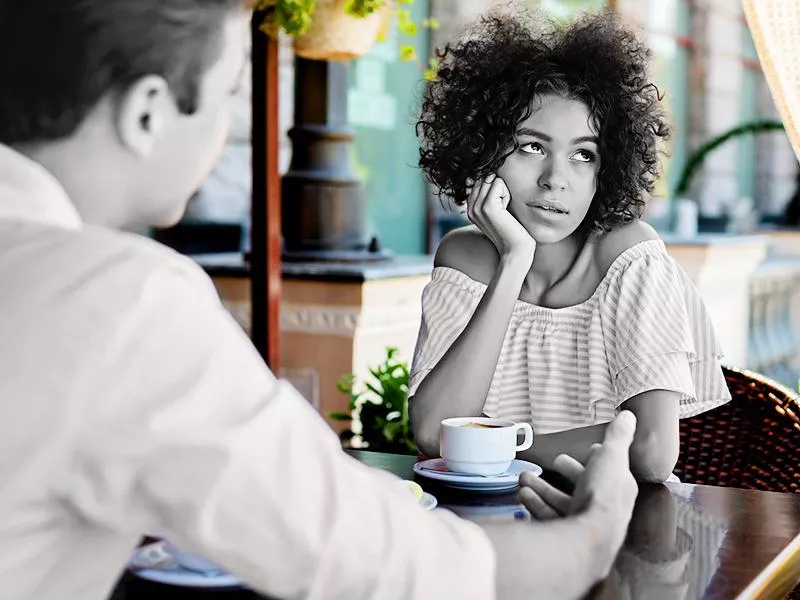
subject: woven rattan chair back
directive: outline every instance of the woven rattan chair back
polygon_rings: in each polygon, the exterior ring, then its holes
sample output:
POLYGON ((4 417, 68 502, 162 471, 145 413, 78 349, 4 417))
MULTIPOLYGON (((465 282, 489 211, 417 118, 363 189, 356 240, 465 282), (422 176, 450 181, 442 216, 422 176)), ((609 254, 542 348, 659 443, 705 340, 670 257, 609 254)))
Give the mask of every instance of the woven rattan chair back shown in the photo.
POLYGON ((680 456, 675 472, 684 482, 719 486, 782 492, 800 493, 800 402, 798 395, 788 388, 768 378, 753 372, 725 367, 724 374, 732 396, 732 402, 697 416, 680 420, 680 456))

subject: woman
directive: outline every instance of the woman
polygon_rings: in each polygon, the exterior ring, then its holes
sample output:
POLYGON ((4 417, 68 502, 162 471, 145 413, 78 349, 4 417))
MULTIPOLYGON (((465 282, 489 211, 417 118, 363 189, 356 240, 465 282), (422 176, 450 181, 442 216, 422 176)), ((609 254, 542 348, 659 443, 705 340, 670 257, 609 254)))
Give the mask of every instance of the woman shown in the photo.
POLYGON ((561 452, 585 459, 593 443, 600 441, 607 423, 623 408, 635 412, 639 423, 630 456, 632 472, 642 481, 665 481, 676 463, 679 447, 678 420, 718 406, 730 399, 720 367, 718 347, 710 321, 694 286, 653 230, 639 219, 659 172, 658 145, 670 133, 656 88, 646 79, 650 51, 610 13, 589 14, 565 28, 543 28, 522 14, 497 14, 482 19, 466 38, 444 49, 437 80, 426 89, 418 131, 423 140, 420 164, 437 189, 465 207, 472 225, 449 233, 437 248, 432 279, 423 296, 423 320, 412 367, 410 411, 416 440, 425 453, 438 454, 438 423, 446 417, 484 415, 531 422, 537 435, 533 448, 523 455, 547 468, 561 452))

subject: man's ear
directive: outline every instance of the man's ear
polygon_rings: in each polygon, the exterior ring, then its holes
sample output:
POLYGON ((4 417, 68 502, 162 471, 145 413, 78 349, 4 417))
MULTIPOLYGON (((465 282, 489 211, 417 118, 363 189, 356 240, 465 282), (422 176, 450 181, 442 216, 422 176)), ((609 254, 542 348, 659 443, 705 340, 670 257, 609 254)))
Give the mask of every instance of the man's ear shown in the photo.
POLYGON ((121 142, 130 151, 140 157, 147 157, 152 153, 158 139, 166 124, 177 113, 177 107, 171 95, 167 82, 160 76, 148 75, 132 83, 118 99, 116 115, 116 128, 121 142))

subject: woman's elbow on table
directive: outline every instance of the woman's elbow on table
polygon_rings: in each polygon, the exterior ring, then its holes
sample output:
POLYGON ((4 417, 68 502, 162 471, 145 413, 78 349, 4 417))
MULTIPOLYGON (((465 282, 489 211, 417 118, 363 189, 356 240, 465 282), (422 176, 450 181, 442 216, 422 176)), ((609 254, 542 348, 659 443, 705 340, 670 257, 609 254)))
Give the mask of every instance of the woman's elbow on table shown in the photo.
POLYGON ((665 440, 654 432, 644 435, 638 436, 631 447, 630 454, 630 463, 631 471, 638 482, 654 483, 664 483, 670 476, 677 462, 679 449, 678 445, 665 440))
POLYGON ((419 414, 418 404, 413 402, 413 398, 409 398, 409 418, 414 440, 419 450, 427 456, 434 457, 439 456, 439 425, 437 422, 434 427, 423 415, 419 414))

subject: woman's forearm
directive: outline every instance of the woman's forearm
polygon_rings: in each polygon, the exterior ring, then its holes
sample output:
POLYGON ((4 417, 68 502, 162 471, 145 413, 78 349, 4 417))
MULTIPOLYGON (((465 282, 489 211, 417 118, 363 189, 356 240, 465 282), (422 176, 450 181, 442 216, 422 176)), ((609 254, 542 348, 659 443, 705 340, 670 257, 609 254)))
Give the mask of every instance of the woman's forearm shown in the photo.
MULTIPOLYGON (((622 407, 636 414, 639 423, 630 452, 630 469, 639 482, 661 483, 668 478, 677 461, 679 447, 678 430, 678 394, 661 390, 656 390, 643 393, 624 403, 622 407)), ((532 461, 546 469, 552 469, 553 460, 560 454, 568 454, 582 462, 586 461, 592 444, 602 442, 606 424, 599 424, 555 433, 535 435, 532 448, 519 454, 521 458, 532 461)))
POLYGON ((530 265, 524 258, 508 257, 501 261, 474 313, 464 330, 450 347, 436 366, 422 381, 410 405, 412 424, 417 443, 426 454, 438 455, 438 430, 440 421, 448 417, 480 415, 494 374, 513 310, 530 265))
POLYGON ((535 435, 533 448, 519 454, 521 458, 534 462, 545 469, 551 470, 553 461, 558 454, 568 454, 582 462, 586 462, 592 444, 602 442, 607 424, 599 424, 555 433, 535 435))

